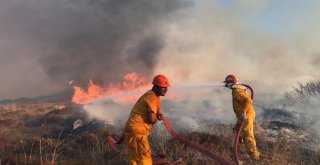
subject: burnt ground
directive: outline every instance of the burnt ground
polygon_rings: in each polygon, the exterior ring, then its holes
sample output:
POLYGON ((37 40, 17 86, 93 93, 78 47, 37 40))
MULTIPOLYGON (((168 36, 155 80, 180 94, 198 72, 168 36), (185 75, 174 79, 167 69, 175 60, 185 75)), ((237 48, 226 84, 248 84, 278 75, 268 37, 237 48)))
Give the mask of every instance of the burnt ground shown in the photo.
MULTIPOLYGON (((121 132, 100 120, 88 118, 85 111, 80 106, 67 103, 42 103, 40 104, 10 104, 0 105, 0 160, 1 164, 24 164, 28 165, 41 164, 69 164, 90 165, 95 164, 99 165, 104 164, 127 164, 127 155, 125 151, 121 154, 113 153, 105 142, 107 136, 119 137, 121 132)), ((257 122, 255 129, 258 147, 262 154, 261 161, 252 161, 245 152, 244 147, 241 143, 239 149, 240 160, 245 164, 320 164, 320 156, 319 152, 306 148, 304 144, 310 138, 303 129, 296 124, 289 122, 295 118, 287 112, 277 109, 269 109, 260 115, 265 115, 265 120, 257 122), (281 120, 273 120, 282 116, 281 120)), ((180 164, 220 164, 215 161, 190 148, 174 139, 166 137, 160 132, 155 132, 150 137, 150 142, 154 153, 161 153, 167 155, 168 160, 176 160, 180 158, 184 161, 180 164)), ((233 125, 221 125, 218 124, 213 127, 219 129, 231 130, 227 135, 215 135, 205 132, 181 132, 182 136, 195 142, 223 157, 231 161, 234 159, 233 148, 234 134, 231 132, 233 125)))

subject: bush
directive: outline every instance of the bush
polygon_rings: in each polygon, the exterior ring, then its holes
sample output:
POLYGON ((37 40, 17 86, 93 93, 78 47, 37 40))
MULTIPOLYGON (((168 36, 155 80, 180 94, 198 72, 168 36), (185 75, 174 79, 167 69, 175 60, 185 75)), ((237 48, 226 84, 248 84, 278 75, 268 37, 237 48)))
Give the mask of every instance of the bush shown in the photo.
POLYGON ((310 97, 317 96, 319 96, 320 94, 320 80, 316 81, 312 80, 314 81, 310 81, 307 83, 306 84, 298 83, 298 87, 294 87, 294 89, 293 91, 286 94, 286 97, 293 101, 299 102, 303 102, 307 101, 310 97))

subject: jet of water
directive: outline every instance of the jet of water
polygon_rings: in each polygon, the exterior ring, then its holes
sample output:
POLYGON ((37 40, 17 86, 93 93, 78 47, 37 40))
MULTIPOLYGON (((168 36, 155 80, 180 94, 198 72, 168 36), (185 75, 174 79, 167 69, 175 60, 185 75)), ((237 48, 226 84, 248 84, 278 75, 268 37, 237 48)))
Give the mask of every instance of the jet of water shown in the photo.
POLYGON ((218 87, 224 87, 225 84, 219 83, 220 84, 208 83, 202 83, 200 84, 180 84, 174 85, 171 87, 172 89, 179 88, 197 88, 195 87, 203 88, 218 87))

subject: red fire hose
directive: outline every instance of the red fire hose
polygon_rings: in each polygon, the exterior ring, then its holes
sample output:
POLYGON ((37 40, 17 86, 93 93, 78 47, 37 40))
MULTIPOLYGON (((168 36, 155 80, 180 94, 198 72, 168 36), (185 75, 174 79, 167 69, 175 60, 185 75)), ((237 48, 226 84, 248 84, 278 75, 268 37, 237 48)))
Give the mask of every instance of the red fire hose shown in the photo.
MULTIPOLYGON (((188 140, 180 136, 175 132, 170 124, 164 115, 161 115, 161 117, 165 126, 170 134, 176 139, 190 147, 212 158, 219 162, 223 165, 231 165, 234 164, 230 161, 225 159, 206 149, 200 146, 195 143, 188 140)), ((123 134, 120 139, 117 141, 115 141, 112 137, 108 136, 107 141, 112 150, 113 150, 116 152, 122 152, 122 150, 118 149, 117 144, 123 143, 122 142, 124 138, 123 134)), ((153 164, 161 164, 166 162, 165 156, 164 155, 160 155, 162 158, 154 162, 153 164)), ((176 163, 170 162, 174 164, 176 163)), ((159 158, 159 155, 155 155, 158 156, 159 158)))
POLYGON ((161 116, 161 117, 169 133, 176 139, 190 147, 212 158, 219 162, 223 165, 230 165, 234 164, 230 161, 223 158, 208 150, 200 146, 195 143, 188 140, 178 135, 173 129, 168 121, 164 115, 161 116))
POLYGON ((117 147, 117 144, 121 144, 124 140, 124 134, 122 134, 118 141, 116 141, 110 136, 107 137, 107 142, 113 151, 120 153, 123 151, 121 150, 117 147))
POLYGON ((250 86, 246 84, 240 84, 246 87, 250 90, 251 96, 252 101, 254 98, 254 92, 251 86, 250 86))
MULTIPOLYGON (((120 138, 116 141, 110 136, 107 137, 107 142, 113 151, 120 153, 124 151, 122 150, 117 147, 117 144, 121 144, 124 140, 125 136, 123 133, 120 138)), ((179 159, 175 161, 170 162, 166 160, 166 156, 162 154, 151 154, 154 156, 159 158, 161 158, 155 161, 153 161, 153 165, 158 165, 166 163, 168 165, 174 165, 181 162, 183 160, 179 159)))
POLYGON ((245 120, 243 120, 240 125, 237 131, 237 135, 235 139, 234 145, 234 149, 235 159, 237 164, 241 164, 240 163, 238 156, 238 145, 239 139, 243 126, 245 122, 245 120))
MULTIPOLYGON (((223 165, 231 165, 234 163, 221 157, 214 153, 209 150, 202 147, 193 142, 186 139, 180 136, 175 132, 170 124, 164 115, 161 115, 161 119, 162 119, 165 126, 170 134, 176 139, 190 147, 208 156, 209 157, 214 159, 219 162, 223 165)), ((115 141, 112 137, 108 136, 107 141, 112 150, 116 152, 123 152, 117 146, 117 144, 119 144, 123 142, 124 138, 124 134, 122 134, 118 141, 115 141)), ((244 123, 244 121, 242 121, 238 130, 237 135, 235 139, 234 148, 235 156, 237 164, 239 164, 238 151, 237 153, 239 139, 244 123)), ((167 162, 165 156, 166 155, 161 155, 159 154, 155 156, 162 158, 158 160, 153 162, 154 165, 162 164, 167 162)), ((254 95, 253 90, 249 85, 243 84, 242 85, 248 88, 251 92, 251 98, 253 101, 254 95)), ((168 163, 171 165, 175 164, 174 162, 170 162, 172 163, 168 163)))

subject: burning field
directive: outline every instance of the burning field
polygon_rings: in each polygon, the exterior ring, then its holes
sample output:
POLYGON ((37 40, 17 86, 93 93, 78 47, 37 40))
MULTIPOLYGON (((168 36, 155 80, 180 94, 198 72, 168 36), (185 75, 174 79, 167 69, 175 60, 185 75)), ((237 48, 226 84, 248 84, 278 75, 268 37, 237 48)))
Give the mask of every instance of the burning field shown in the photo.
MULTIPOLYGON (((106 88, 96 85, 91 81, 87 90, 74 86, 74 94, 69 101, 61 102, 40 102, 35 99, 26 103, 10 103, 2 104, 0 113, 1 127, 0 159, 2 164, 127 164, 127 155, 126 151, 120 154, 113 152, 106 142, 106 136, 119 137, 125 122, 136 99, 150 87, 145 83, 144 79, 134 74, 128 74, 124 79, 123 83, 115 84, 106 88)), ((293 91, 289 92, 280 100, 275 100, 272 105, 257 98, 254 104, 256 112, 255 133, 258 149, 262 154, 261 161, 252 161, 245 152, 244 146, 240 143, 239 154, 240 160, 245 164, 320 164, 318 121, 318 116, 310 115, 319 109, 319 82, 315 81, 306 84, 302 84, 293 91), (304 110, 299 109, 304 106, 304 110)), ((233 146, 235 135, 233 130, 235 119, 230 103, 229 92, 218 84, 189 84, 187 85, 173 85, 170 89, 171 94, 163 98, 162 103, 163 112, 177 132, 182 136, 204 147, 226 159, 234 161, 233 146), (206 95, 205 99, 198 95, 206 95), (188 97, 189 92, 194 94, 188 97)), ((215 161, 179 142, 168 133, 162 122, 157 122, 150 138, 150 142, 154 153, 165 154, 169 161, 182 160, 181 164, 220 164, 215 161)))
MULTIPOLYGON (((77 164, 81 165, 96 164, 127 164, 127 151, 118 154, 112 151, 105 141, 108 136, 118 138, 134 104, 141 95, 152 88, 151 80, 155 75, 164 74, 169 78, 171 86, 165 97, 161 97, 161 111, 180 135, 202 146, 228 160, 234 161, 233 145, 235 136, 233 129, 236 119, 233 109, 230 91, 222 83, 226 75, 233 74, 237 75, 241 83, 250 85, 254 90, 254 100, 253 104, 256 114, 254 129, 258 149, 261 153, 261 160, 253 161, 246 155, 243 143, 239 147, 239 157, 243 164, 320 164, 320 110, 320 74, 319 23, 318 23, 320 3, 316 0, 303 2, 298 1, 278 2, 267 0, 252 1, 247 0, 70 0, 0 0, 0 7, 0 157, 1 164, 52 165, 77 164), (284 9, 296 9, 294 13, 284 9)), ((219 164, 214 160, 209 158, 172 138, 161 121, 157 121, 149 140, 154 153, 165 154, 169 161, 182 160, 181 164, 219 164)))

